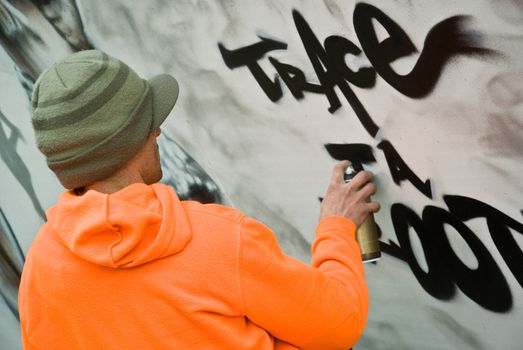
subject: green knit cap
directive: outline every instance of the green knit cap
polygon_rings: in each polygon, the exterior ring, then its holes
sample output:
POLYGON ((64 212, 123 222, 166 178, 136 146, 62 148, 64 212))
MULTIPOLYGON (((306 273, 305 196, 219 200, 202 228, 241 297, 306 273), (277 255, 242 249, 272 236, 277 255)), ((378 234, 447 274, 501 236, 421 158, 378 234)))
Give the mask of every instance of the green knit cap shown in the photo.
POLYGON ((32 121, 38 147, 46 157, 48 166, 53 170, 64 187, 71 189, 88 185, 111 175, 135 155, 143 145, 149 133, 159 127, 173 108, 178 96, 179 90, 178 84, 174 77, 166 74, 159 75, 147 80, 142 79, 124 63, 102 52, 95 50, 79 51, 54 64, 42 73, 35 84, 32 99, 32 121))

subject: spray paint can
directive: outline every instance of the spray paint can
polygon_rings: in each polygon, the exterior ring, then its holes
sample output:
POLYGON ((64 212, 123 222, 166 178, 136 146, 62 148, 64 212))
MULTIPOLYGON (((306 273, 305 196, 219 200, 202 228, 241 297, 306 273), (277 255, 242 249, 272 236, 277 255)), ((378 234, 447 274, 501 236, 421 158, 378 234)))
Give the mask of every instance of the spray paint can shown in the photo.
MULTIPOLYGON (((377 227, 375 223, 373 213, 369 213, 362 224, 357 228, 356 239, 360 248, 362 259, 364 263, 373 262, 379 260, 381 256, 378 237, 377 227)), ((344 175, 345 182, 350 182, 358 172, 364 170, 361 164, 357 162, 351 162, 344 175)), ((370 203, 370 197, 366 200, 370 203)))

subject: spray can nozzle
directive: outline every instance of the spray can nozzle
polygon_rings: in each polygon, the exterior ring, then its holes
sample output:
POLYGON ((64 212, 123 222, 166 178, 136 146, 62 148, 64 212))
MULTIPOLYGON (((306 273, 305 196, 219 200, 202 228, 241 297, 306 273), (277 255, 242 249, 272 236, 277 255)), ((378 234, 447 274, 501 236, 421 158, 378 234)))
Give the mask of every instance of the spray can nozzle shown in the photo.
POLYGON ((357 173, 364 170, 363 165, 359 162, 351 161, 351 162, 348 167, 344 174, 344 178, 345 182, 349 182, 350 181, 355 177, 357 173))

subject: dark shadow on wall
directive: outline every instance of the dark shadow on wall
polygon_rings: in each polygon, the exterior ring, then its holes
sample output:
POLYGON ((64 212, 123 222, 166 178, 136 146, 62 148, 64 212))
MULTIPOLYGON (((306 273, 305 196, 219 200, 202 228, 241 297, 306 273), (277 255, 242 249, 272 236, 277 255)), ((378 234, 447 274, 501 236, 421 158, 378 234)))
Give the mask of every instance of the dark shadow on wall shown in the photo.
POLYGON ((160 155, 161 165, 164 173, 161 182, 171 186, 175 189, 178 196, 183 200, 195 200, 204 203, 224 203, 224 197, 218 186, 202 167, 173 139, 164 132, 158 137, 158 143, 160 150, 160 155))
POLYGON ((84 29, 80 14, 75 0, 31 0, 31 2, 37 6, 42 14, 53 27, 56 31, 71 47, 75 51, 89 49, 93 47, 89 42, 84 32, 84 29))
POLYGON ((37 74, 38 69, 36 65, 32 60, 28 59, 29 54, 26 50, 26 47, 31 46, 30 42, 34 42, 38 45, 43 41, 20 20, 16 14, 16 8, 8 1, 0 0, 0 42, 2 46, 12 59, 20 65, 22 70, 34 80, 37 74))
POLYGON ((29 0, 20 0, 14 1, 0 0, 0 42, 2 46, 18 67, 23 74, 29 77, 34 82, 38 76, 45 68, 46 62, 43 58, 49 48, 45 39, 46 30, 42 27, 40 32, 33 27, 30 27, 27 20, 26 14, 38 12, 38 9, 29 0))
POLYGON ((23 140, 23 136, 17 127, 7 119, 0 109, 0 157, 31 199, 34 208, 40 217, 45 220, 46 218, 45 212, 36 195, 29 170, 17 151, 17 146, 19 139, 23 140), (4 124, 10 131, 9 137, 4 129, 4 124))
POLYGON ((18 313, 17 300, 18 288, 20 281, 20 277, 24 260, 24 255, 11 227, 0 207, 0 296, 6 303, 8 307, 18 320, 19 318, 18 313))

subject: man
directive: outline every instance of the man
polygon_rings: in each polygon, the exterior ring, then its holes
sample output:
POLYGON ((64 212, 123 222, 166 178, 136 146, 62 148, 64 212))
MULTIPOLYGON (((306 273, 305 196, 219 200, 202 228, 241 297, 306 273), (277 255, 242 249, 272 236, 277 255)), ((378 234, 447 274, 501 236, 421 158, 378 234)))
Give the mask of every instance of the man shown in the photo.
POLYGON ((310 266, 282 253, 271 229, 233 209, 218 205, 179 200, 172 188, 158 183, 162 175, 156 138, 160 133, 160 126, 175 104, 179 85, 173 77, 164 74, 145 81, 120 61, 93 49, 74 54, 46 70, 36 83, 33 95, 33 124, 38 145, 50 167, 67 190, 47 212, 48 220, 39 231, 30 249, 24 268, 19 294, 20 317, 24 349, 349 349, 362 334, 366 321, 368 298, 361 258, 355 238, 356 226, 362 223, 367 214, 379 210, 379 203, 365 201, 375 190, 370 172, 360 172, 348 185, 342 179, 349 162, 338 163, 322 204, 310 266))

